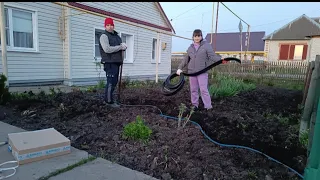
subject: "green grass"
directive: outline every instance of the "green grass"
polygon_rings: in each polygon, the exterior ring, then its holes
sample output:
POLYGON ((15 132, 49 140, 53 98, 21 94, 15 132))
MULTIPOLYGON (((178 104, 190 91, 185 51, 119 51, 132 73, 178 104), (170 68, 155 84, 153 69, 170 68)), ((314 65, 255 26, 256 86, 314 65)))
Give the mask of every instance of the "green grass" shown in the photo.
POLYGON ((239 93, 239 92, 252 90, 256 88, 255 84, 251 83, 245 83, 243 80, 239 79, 229 76, 218 75, 214 78, 216 79, 216 83, 210 86, 209 89, 209 93, 214 97, 222 97, 233 96, 239 93))
POLYGON ((48 179, 54 176, 56 176, 60 174, 71 170, 77 167, 92 161, 96 159, 96 158, 92 156, 90 157, 82 160, 77 163, 70 165, 65 168, 61 169, 59 169, 51 173, 47 176, 40 177, 38 180, 50 180, 48 179))

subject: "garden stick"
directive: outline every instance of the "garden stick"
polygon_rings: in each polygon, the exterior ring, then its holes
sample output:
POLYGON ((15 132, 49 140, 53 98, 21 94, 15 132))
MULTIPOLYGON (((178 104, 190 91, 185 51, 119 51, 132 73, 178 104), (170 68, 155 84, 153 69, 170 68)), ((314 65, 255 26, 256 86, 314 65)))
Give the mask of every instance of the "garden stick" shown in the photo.
MULTIPOLYGON (((120 65, 120 71, 119 76, 121 77, 119 77, 118 92, 118 102, 120 102, 120 97, 121 87, 122 73, 122 69, 123 65, 124 64, 120 65)), ((122 51, 122 59, 124 62, 124 52, 126 51, 122 51)))

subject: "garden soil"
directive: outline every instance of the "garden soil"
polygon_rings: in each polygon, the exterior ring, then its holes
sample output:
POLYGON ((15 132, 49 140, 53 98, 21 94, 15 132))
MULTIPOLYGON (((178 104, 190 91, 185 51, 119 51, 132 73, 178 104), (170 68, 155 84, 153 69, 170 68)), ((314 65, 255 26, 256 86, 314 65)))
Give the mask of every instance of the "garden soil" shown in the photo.
MULTIPOLYGON (((66 94, 59 93, 52 97, 38 96, 32 100, 17 100, 5 107, 1 107, 3 121, 10 124, 29 130, 35 130, 53 127, 66 136, 70 138, 73 146, 122 165, 160 179, 209 180, 216 180, 272 179, 277 180, 300 179, 296 175, 283 166, 276 163, 261 155, 245 149, 222 147, 211 142, 205 138, 198 127, 190 123, 185 127, 178 130, 176 121, 159 116, 161 110, 164 115, 178 116, 180 103, 184 103, 190 108, 190 96, 187 84, 183 90, 174 96, 167 97, 162 95, 159 87, 139 88, 123 88, 121 95, 121 102, 130 106, 123 106, 118 109, 107 107, 103 101, 101 92, 86 92, 76 91, 66 94), (134 120, 138 114, 144 119, 146 125, 152 129, 152 135, 148 143, 124 139, 122 135, 123 127, 134 120), (159 107, 145 106, 131 106, 134 105, 151 105, 159 107)), ((205 132, 213 139, 221 143, 234 144, 246 146, 259 150, 303 173, 306 162, 306 151, 298 141, 298 122, 300 113, 299 104, 302 100, 302 92, 271 87, 258 87, 257 89, 226 98, 212 98, 213 110, 200 110, 192 115, 191 120, 200 124, 205 132)))

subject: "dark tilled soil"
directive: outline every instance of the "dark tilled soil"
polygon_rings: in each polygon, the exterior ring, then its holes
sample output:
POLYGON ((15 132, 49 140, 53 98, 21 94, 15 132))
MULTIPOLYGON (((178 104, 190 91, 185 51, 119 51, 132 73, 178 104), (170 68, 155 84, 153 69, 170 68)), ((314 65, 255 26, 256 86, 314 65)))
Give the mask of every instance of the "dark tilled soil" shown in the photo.
MULTIPOLYGON (((125 106, 119 109, 113 109, 106 107, 100 98, 98 93, 73 92, 68 94, 59 94, 51 101, 42 99, 38 100, 18 101, 14 102, 8 107, 1 107, 2 111, 6 112, 5 122, 29 130, 33 130, 53 127, 71 139, 73 146, 118 163, 125 166, 145 173, 160 179, 188 179, 192 180, 203 179, 207 180, 220 179, 264 179, 268 176, 278 180, 299 179, 294 174, 284 167, 256 153, 242 149, 221 147, 212 143, 204 137, 199 128, 190 123, 183 129, 177 131, 177 122, 173 120, 168 120, 160 116, 157 107, 125 106), (141 115, 153 132, 151 139, 147 144, 123 139, 121 135, 124 126, 128 123, 134 121, 137 115, 141 115)), ((209 111, 202 110, 194 114, 191 119, 199 123, 207 134, 213 139, 223 143, 243 145, 257 149, 281 161, 302 173, 306 162, 305 150, 299 144, 297 136, 297 128, 289 125, 299 118, 299 112, 298 105, 301 101, 302 96, 301 92, 274 88, 260 87, 250 92, 245 92, 229 98, 213 99, 214 108, 209 111), (289 123, 284 123, 269 114, 291 117, 289 123)), ((158 88, 139 88, 123 90, 121 98, 123 104, 138 105, 153 105, 159 107, 164 114, 177 116, 179 104, 183 102, 189 106, 189 93, 187 85, 183 91, 172 97, 163 97, 158 88)))

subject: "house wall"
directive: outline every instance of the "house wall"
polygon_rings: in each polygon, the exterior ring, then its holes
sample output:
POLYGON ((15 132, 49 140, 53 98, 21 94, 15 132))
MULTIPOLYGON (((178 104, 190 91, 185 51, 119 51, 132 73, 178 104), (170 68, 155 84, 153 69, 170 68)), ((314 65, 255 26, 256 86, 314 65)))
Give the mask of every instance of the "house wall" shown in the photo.
MULTIPOLYGON (((46 2, 5 2, 5 7, 10 5, 10 6, 23 9, 35 11, 36 13, 35 19, 36 21, 34 26, 36 31, 38 46, 38 51, 34 52, 15 51, 7 50, 7 57, 8 71, 9 81, 10 85, 14 85, 18 83, 41 82, 56 81, 62 81, 64 77, 64 65, 63 58, 62 41, 59 36, 58 31, 58 18, 61 14, 61 7, 52 3, 46 2)), ((1 55, 0 57, 1 64, 2 62, 1 55)), ((1 73, 2 71, 2 64, 1 65, 1 73)))
POLYGON ((314 61, 316 57, 316 55, 320 55, 320 37, 315 37, 311 39, 309 43, 310 48, 309 51, 309 55, 307 59, 310 61, 314 61))
MULTIPOLYGON (((99 71, 96 70, 96 66, 94 62, 94 46, 95 38, 94 34, 95 28, 104 29, 104 19, 105 18, 88 14, 81 14, 83 15, 71 16, 70 18, 71 46, 72 81, 78 85, 91 83, 98 78, 99 71)), ((152 46, 153 38, 157 38, 156 32, 149 30, 115 21, 115 30, 121 33, 122 32, 134 35, 134 42, 133 63, 125 63, 123 66, 123 76, 141 77, 151 76, 154 80, 155 76, 156 64, 151 62, 152 46)), ((154 2, 111 2, 82 2, 83 4, 104 10, 127 16, 155 24, 158 24, 168 28, 154 2)), ((167 43, 167 46, 165 50, 161 50, 161 58, 158 71, 159 75, 166 75, 170 74, 171 65, 171 54, 172 36, 161 34, 160 38, 162 43, 167 43)), ((78 14, 82 12, 72 9, 70 14, 78 14)), ((101 69, 101 77, 105 78, 105 73, 101 69)))
MULTIPOLYGON (((264 50, 267 52, 267 61, 277 61, 279 60, 279 56, 280 44, 285 43, 300 44, 298 43, 308 44, 309 40, 289 40, 283 41, 273 40, 269 40, 265 41, 265 44, 268 43, 268 45, 264 47, 268 47, 264 50)), ((308 46, 308 49, 310 49, 310 46, 308 46)), ((308 60, 308 57, 309 53, 308 53, 307 58, 308 60)))

